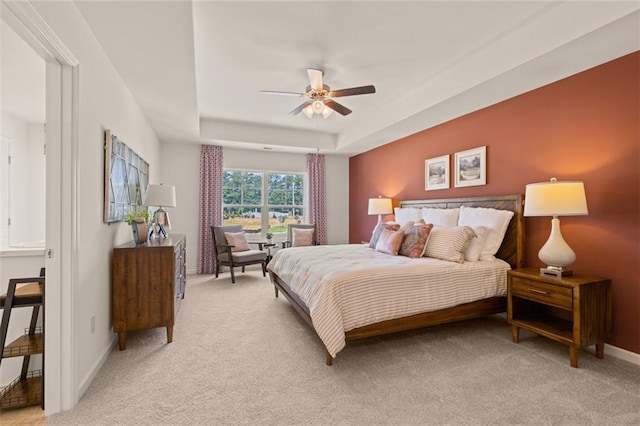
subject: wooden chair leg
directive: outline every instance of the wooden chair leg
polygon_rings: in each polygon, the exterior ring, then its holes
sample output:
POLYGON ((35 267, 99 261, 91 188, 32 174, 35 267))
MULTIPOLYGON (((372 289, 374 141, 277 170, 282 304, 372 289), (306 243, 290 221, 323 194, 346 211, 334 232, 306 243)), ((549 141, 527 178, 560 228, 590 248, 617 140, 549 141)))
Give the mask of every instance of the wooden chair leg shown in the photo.
POLYGON ((266 262, 261 263, 262 267, 263 277, 266 277, 266 262))
POLYGON ((235 285, 235 280, 234 269, 231 265, 230 270, 232 280, 232 284, 233 282, 235 285))
POLYGON ((245 267, 243 264, 242 269, 242 273, 245 273, 245 267))
POLYGON ((219 262, 216 261, 215 264, 215 278, 218 278, 220 266, 219 262))

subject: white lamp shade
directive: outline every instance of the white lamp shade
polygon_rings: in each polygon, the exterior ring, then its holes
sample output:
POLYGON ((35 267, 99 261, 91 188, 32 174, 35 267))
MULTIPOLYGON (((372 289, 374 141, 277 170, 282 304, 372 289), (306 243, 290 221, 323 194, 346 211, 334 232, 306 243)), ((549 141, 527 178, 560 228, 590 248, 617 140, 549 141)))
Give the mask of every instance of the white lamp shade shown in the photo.
POLYGON ((170 185, 154 184, 149 184, 147 188, 147 192, 144 204, 145 206, 168 207, 176 207, 175 187, 170 185))
POLYGON ((549 182, 534 183, 526 185, 524 213, 524 216, 573 216, 588 215, 588 211, 583 181, 557 181, 553 179, 549 182))
POLYGON ((380 198, 373 198, 369 199, 368 208, 368 215, 375 215, 390 214, 393 212, 391 199, 387 198, 383 198, 379 197, 380 198))

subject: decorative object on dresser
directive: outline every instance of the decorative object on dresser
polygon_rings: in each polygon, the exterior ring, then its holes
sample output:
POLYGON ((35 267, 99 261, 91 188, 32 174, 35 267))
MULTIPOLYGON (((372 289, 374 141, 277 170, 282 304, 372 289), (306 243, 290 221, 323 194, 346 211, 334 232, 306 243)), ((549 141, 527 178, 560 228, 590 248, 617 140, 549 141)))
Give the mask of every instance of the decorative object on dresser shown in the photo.
POLYGON ((368 202, 368 215, 378 215, 378 223, 382 221, 382 215, 384 215, 393 213, 392 202, 390 198, 383 198, 381 195, 377 198, 370 198, 368 202))
POLYGON ((155 212, 154 211, 151 235, 161 236, 167 237, 167 231, 171 229, 168 213, 162 207, 175 207, 176 205, 175 187, 170 185, 156 184, 148 184, 147 193, 144 204, 146 206, 159 207, 155 212))
POLYGON ((130 331, 160 327, 167 327, 167 343, 172 342, 175 319, 181 301, 184 297, 186 284, 186 236, 172 233, 169 237, 161 239, 150 239, 145 246, 136 246, 133 242, 113 249, 112 270, 112 303, 114 332, 118 333, 119 350, 124 350, 126 346, 126 333, 130 331))
POLYGON ((564 239, 561 232, 558 216, 573 216, 588 215, 588 210, 583 182, 573 181, 559 181, 555 178, 551 178, 550 182, 535 183, 526 185, 524 216, 553 216, 550 237, 540 250, 538 254, 539 259, 548 266, 540 269, 540 274, 558 276, 570 276, 572 272, 565 267, 575 261, 576 255, 564 239))
POLYGON ((425 160, 425 190, 431 190, 446 189, 450 187, 449 174, 449 167, 450 157, 448 154, 442 156, 425 160))
POLYGON ((611 280, 592 276, 575 275, 567 277, 556 277, 542 276, 536 268, 526 268, 508 271, 508 321, 512 326, 513 343, 519 343, 519 329, 523 328, 569 346, 571 367, 578 367, 578 352, 580 348, 595 344, 597 358, 602 359, 604 355, 604 341, 610 337, 612 296, 611 295, 611 280))
POLYGON ((0 324, 0 364, 4 358, 17 357, 23 358, 20 376, 0 391, 0 409, 24 407, 38 404, 44 409, 44 396, 43 388, 44 366, 39 370, 28 370, 32 355, 41 354, 44 358, 44 326, 37 326, 40 308, 44 306, 44 295, 45 271, 42 267, 39 277, 10 279, 7 293, 0 296, 0 305, 3 309, 2 320, 0 324), (25 334, 17 338, 5 346, 12 309, 22 307, 33 307, 29 328, 25 329, 25 334))
POLYGON ((455 187, 463 187, 485 185, 486 183, 486 146, 481 147, 455 153, 455 187))

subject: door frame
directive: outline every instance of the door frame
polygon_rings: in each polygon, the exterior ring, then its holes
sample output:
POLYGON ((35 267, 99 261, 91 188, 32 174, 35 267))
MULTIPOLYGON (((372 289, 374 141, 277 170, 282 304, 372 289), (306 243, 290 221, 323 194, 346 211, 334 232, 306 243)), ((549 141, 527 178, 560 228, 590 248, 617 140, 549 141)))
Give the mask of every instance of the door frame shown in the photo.
POLYGON ((46 240, 45 259, 46 275, 44 321, 45 325, 44 382, 45 415, 49 415, 74 408, 79 399, 76 365, 77 351, 74 297, 78 273, 78 159, 79 61, 57 36, 28 0, 12 2, 3 2, 0 11, 3 20, 46 61, 46 141, 47 145, 46 168, 46 240))

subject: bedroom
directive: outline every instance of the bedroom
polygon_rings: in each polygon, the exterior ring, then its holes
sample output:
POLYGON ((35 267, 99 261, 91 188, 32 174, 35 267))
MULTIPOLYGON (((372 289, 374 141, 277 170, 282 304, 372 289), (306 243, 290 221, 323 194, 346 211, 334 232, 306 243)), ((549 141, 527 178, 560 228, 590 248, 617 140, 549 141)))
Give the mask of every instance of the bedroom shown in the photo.
MULTIPOLYGON (((329 156, 331 199, 346 200, 330 210, 330 238, 332 242, 358 242, 367 238, 375 219, 366 215, 366 199, 377 194, 391 196, 396 200, 425 197, 424 189, 418 186, 423 179, 401 178, 407 160, 415 158, 417 175, 423 174, 423 159, 484 145, 489 149, 489 186, 441 191, 443 196, 522 192, 524 184, 548 178, 552 171, 541 166, 558 165, 569 157, 580 155, 583 163, 610 168, 603 172, 604 180, 593 179, 593 170, 572 169, 572 173, 594 185, 595 195, 589 198, 590 206, 596 207, 606 193, 615 198, 604 198, 604 202, 613 202, 622 209, 612 213, 616 228, 601 227, 602 221, 611 222, 611 216, 567 219, 562 229, 579 247, 616 247, 624 254, 615 260, 615 267, 596 251, 579 250, 577 267, 611 277, 625 290, 616 297, 617 322, 631 327, 624 331, 614 326, 614 345, 637 354, 640 349, 637 340, 637 308, 629 306, 638 295, 638 271, 634 267, 638 251, 637 241, 624 238, 629 228, 637 235, 637 171, 609 163, 625 157, 637 158, 637 141, 628 138, 628 129, 614 150, 608 141, 591 141, 590 151, 572 136, 586 137, 592 134, 571 116, 571 127, 542 126, 570 136, 557 145, 558 139, 540 141, 533 136, 543 119, 513 120, 520 108, 530 108, 531 96, 557 90, 579 90, 560 84, 498 105, 444 124, 429 131, 402 139, 394 144, 350 159, 344 156, 329 156), (507 142, 522 134, 531 135, 526 144, 542 144, 543 155, 527 152, 527 167, 514 178, 514 169, 502 168, 508 158, 519 157, 516 152, 523 147, 507 142), (494 127, 497 115, 507 114, 507 122, 519 127, 510 129, 512 133, 479 141, 473 132, 477 125, 494 127), (432 150, 423 143, 425 137, 447 142, 447 150, 432 150), (632 183, 606 190, 624 179, 632 183), (595 244, 583 233, 597 236, 595 244), (393 157, 389 159, 388 150, 393 150, 393 157), (386 173, 370 173, 383 169, 386 173)), ((77 35, 88 31, 81 15, 72 5, 66 5, 60 13, 47 5, 37 5, 36 9, 83 61, 82 82, 83 123, 80 129, 82 141, 99 141, 101 128, 117 126, 126 140, 136 144, 141 154, 152 162, 152 179, 175 183, 180 205, 194 205, 197 201, 197 168, 199 146, 162 142, 145 122, 144 115, 105 56, 96 54, 97 42, 88 40, 84 46, 77 35), (102 99, 102 105, 96 106, 96 99, 102 99), (71 20, 76 24, 64 27, 71 20), (100 81, 107 87, 98 88, 100 81)), ((101 161, 97 145, 86 142, 81 147, 82 168, 81 207, 83 212, 82 221, 83 233, 92 234, 91 241, 82 242, 82 263, 78 272, 76 317, 79 325, 77 339, 94 343, 88 347, 78 347, 69 400, 64 404, 71 404, 87 387, 113 341, 109 326, 109 308, 103 301, 108 299, 108 255, 113 246, 130 239, 128 228, 103 225, 99 219, 101 205, 95 189, 100 187, 101 161), (97 330, 95 335, 84 325, 92 314, 96 314, 97 330), (101 277, 97 281, 88 278, 97 275, 101 277)), ((255 153, 247 161, 244 150, 229 150, 225 157, 236 167, 261 169, 266 162, 280 168, 283 163, 296 171, 304 170, 304 156, 300 154, 255 153)), ((596 84, 605 92, 612 80, 607 73, 618 73, 618 67, 633 72, 638 57, 630 56, 579 76, 576 80, 567 80, 569 85, 596 84)), ((537 264, 535 253, 548 234, 547 221, 535 219, 528 230, 528 262, 537 264)), ((190 253, 196 253, 194 223, 188 210, 179 206, 171 212, 175 230, 181 228, 189 235, 190 253)), ((589 123, 609 131, 609 125, 590 118, 589 123)), ((591 112, 603 120, 607 115, 597 110, 591 112)), ((431 126, 424 125, 415 131, 431 126)))

